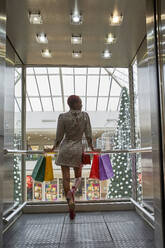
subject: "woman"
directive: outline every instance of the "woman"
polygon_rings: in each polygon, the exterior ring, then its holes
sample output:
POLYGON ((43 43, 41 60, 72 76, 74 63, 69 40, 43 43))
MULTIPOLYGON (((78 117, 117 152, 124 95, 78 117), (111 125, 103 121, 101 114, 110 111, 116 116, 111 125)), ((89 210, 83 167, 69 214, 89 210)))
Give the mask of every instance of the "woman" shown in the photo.
POLYGON ((57 129, 55 143, 52 149, 45 149, 45 152, 52 152, 60 145, 57 159, 56 164, 61 166, 63 179, 63 185, 66 198, 68 203, 70 214, 70 218, 74 220, 75 214, 75 208, 74 195, 79 186, 81 182, 82 170, 82 154, 83 150, 82 143, 82 137, 84 133, 87 140, 88 144, 92 151, 94 151, 92 143, 92 133, 90 121, 89 117, 87 113, 81 111, 82 107, 82 102, 80 96, 72 95, 68 98, 67 102, 70 108, 70 111, 62 114, 61 113, 58 119, 57 129), (70 167, 73 167, 75 176, 74 184, 70 191, 70 167))

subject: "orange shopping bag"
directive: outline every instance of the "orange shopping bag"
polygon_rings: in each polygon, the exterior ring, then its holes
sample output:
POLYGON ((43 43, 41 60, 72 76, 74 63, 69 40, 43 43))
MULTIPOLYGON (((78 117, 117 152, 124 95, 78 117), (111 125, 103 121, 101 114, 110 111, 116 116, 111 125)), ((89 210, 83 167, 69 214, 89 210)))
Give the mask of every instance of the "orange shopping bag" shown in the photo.
POLYGON ((89 178, 99 179, 99 155, 97 154, 95 155, 94 155, 91 168, 90 174, 89 178))
POLYGON ((53 170, 52 161, 52 157, 50 156, 46 156, 46 160, 45 173, 44 181, 52 181, 54 179, 53 170))

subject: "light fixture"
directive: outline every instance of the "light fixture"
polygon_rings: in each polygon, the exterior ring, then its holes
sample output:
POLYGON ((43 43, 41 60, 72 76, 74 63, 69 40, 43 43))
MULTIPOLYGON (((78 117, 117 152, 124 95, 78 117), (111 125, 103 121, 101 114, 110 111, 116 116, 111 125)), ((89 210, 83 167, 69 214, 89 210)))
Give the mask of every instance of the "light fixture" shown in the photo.
POLYGON ((73 35, 72 33, 71 39, 71 43, 74 44, 82 44, 82 36, 80 35, 73 35))
POLYGON ((108 59, 111 58, 111 54, 109 50, 107 49, 102 52, 102 56, 104 59, 108 59))
POLYGON ((37 12, 29 12, 29 20, 31 24, 42 24, 43 22, 42 17, 39 11, 37 12))
POLYGON ((48 43, 47 35, 44 33, 39 33, 41 34, 37 34, 36 37, 37 42, 41 43, 45 43, 43 44, 48 43))
POLYGON ((115 36, 111 33, 109 33, 106 38, 106 42, 107 44, 111 44, 116 42, 116 40, 115 36))
POLYGON ((45 33, 41 33, 36 35, 36 39, 38 43, 43 43, 44 44, 48 43, 47 35, 45 33))
POLYGON ((110 17, 110 25, 115 26, 121 25, 121 24, 123 20, 123 16, 121 13, 120 15, 117 13, 113 13, 115 14, 111 14, 110 17))
POLYGON ((70 15, 70 20, 71 24, 75 25, 79 25, 82 24, 83 20, 83 19, 82 15, 77 12, 73 13, 70 15))
POLYGON ((48 49, 43 49, 41 53, 42 55, 42 57, 47 58, 51 58, 52 56, 51 51, 48 49))
POLYGON ((80 51, 73 51, 72 53, 72 57, 75 58, 81 58, 82 56, 82 52, 80 51))

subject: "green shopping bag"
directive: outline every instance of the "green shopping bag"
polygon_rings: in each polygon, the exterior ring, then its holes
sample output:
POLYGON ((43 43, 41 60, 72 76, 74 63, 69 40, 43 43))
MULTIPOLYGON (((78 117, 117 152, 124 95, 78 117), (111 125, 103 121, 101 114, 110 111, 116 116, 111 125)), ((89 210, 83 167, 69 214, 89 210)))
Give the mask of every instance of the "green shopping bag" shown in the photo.
POLYGON ((33 170, 32 174, 32 178, 36 181, 43 182, 44 180, 45 173, 46 159, 44 156, 40 156, 38 159, 36 164, 33 170))

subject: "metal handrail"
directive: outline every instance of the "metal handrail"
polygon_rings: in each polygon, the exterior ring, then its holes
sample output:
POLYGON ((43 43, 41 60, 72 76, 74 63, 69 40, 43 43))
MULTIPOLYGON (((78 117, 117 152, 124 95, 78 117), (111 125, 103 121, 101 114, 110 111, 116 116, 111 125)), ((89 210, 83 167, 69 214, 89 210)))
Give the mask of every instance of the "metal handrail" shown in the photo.
MULTIPOLYGON (((94 152, 90 151, 84 152, 87 154, 98 154, 98 153, 102 154, 106 153, 110 154, 117 153, 141 153, 152 152, 152 147, 147 147, 143 148, 132 149, 118 150, 105 150, 98 152, 94 152)), ((42 150, 34 150, 36 151, 28 150, 18 150, 4 149, 4 154, 24 154, 28 155, 33 154, 43 154, 46 153, 42 150)), ((59 151, 55 151, 50 154, 57 154, 58 152, 59 151)))

